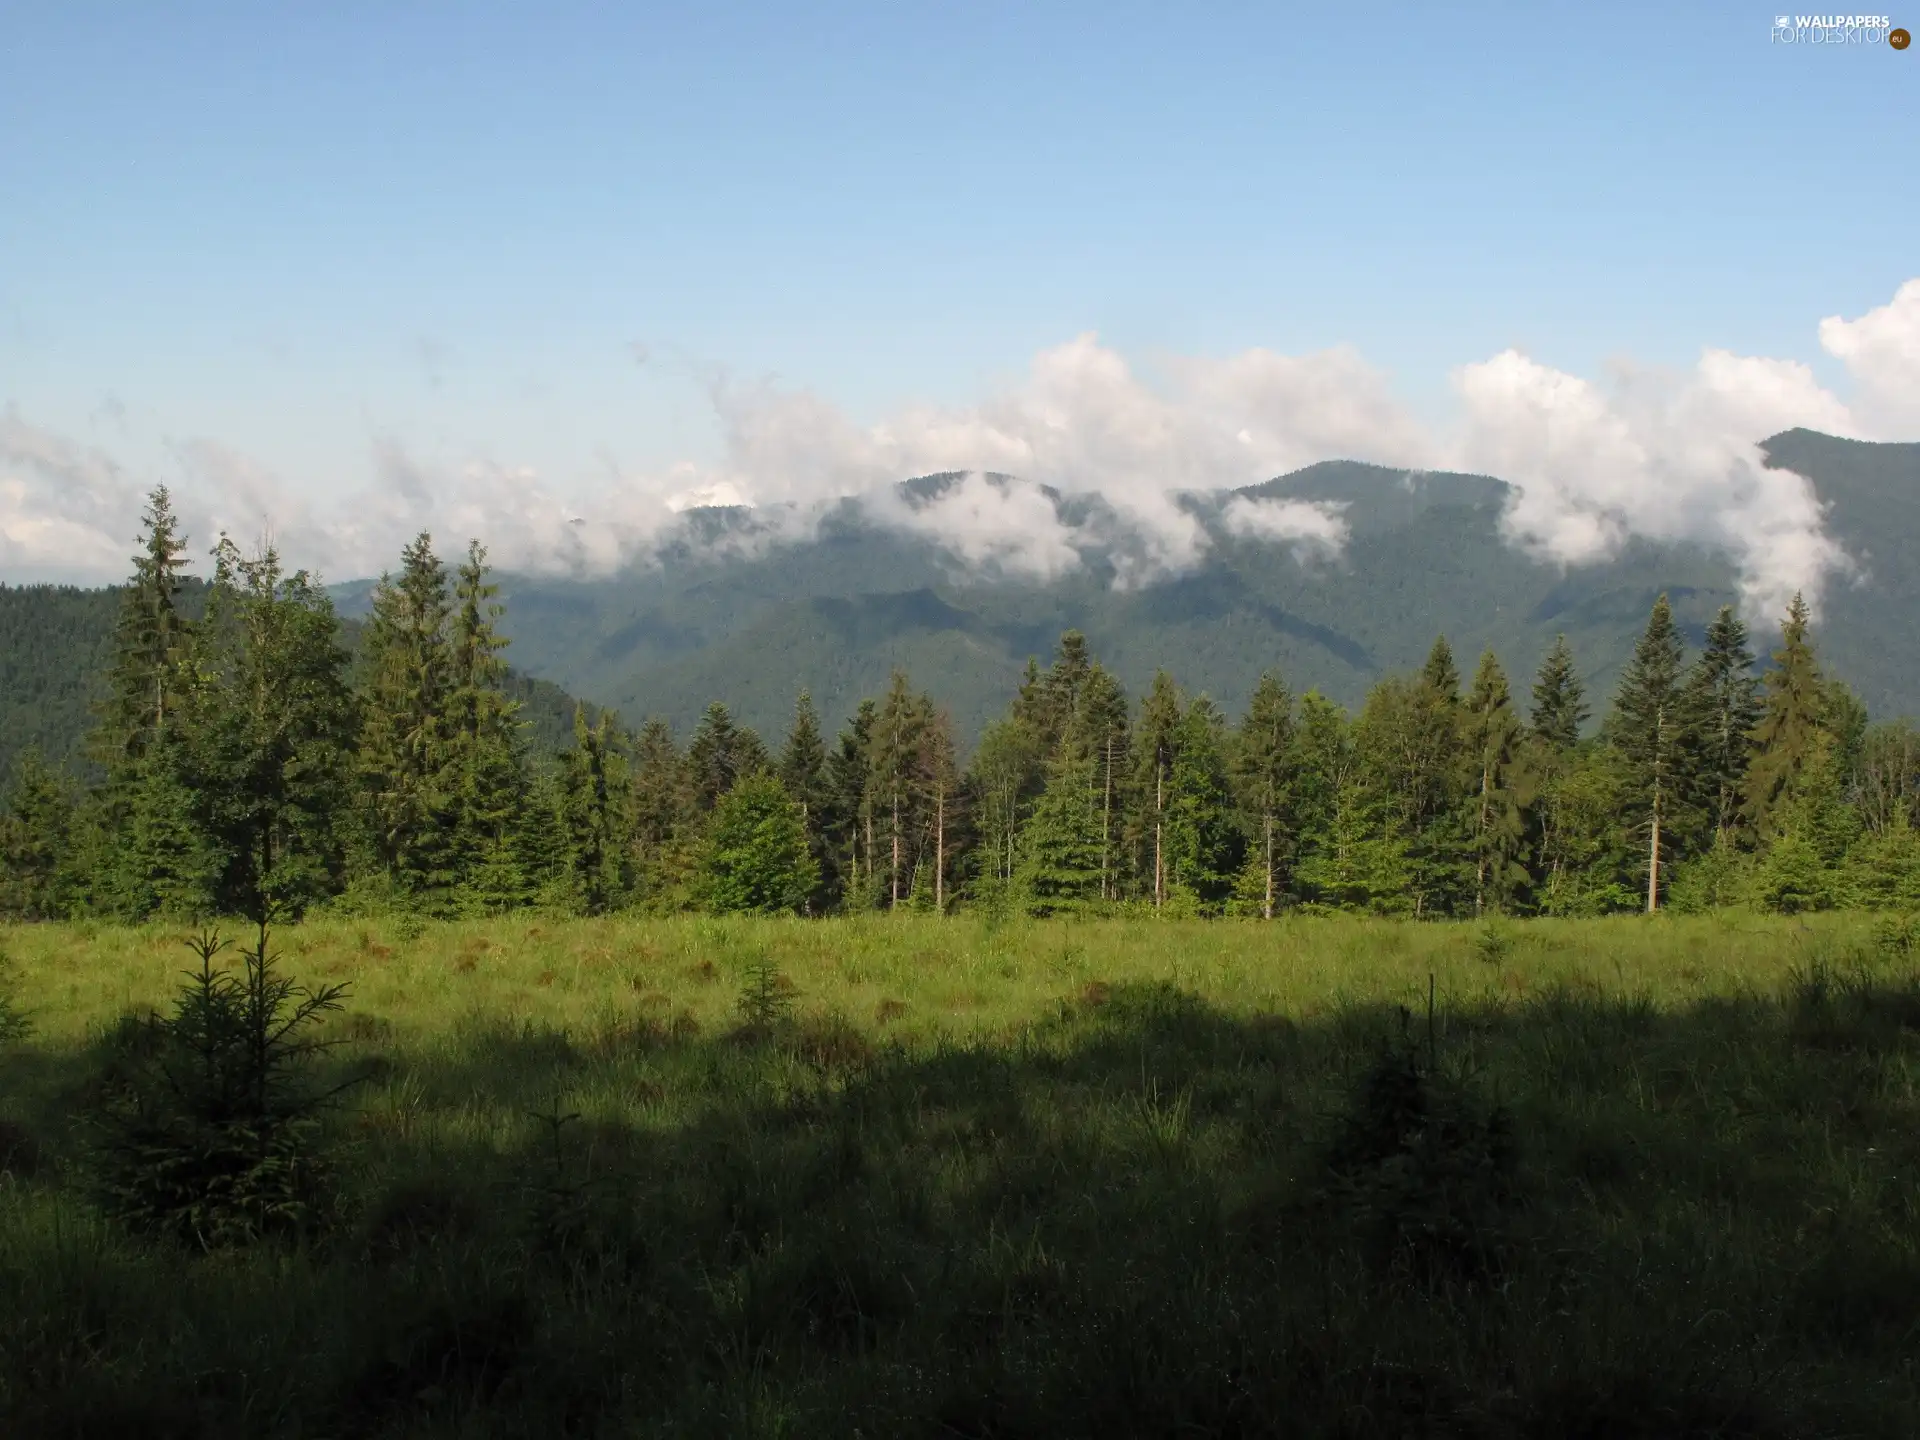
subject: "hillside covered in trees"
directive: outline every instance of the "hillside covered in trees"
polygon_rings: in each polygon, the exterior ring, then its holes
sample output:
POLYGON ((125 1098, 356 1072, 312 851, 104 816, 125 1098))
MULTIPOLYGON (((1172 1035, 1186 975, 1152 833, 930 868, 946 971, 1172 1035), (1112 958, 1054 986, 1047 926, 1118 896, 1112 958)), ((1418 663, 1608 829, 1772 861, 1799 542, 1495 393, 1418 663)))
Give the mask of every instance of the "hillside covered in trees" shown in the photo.
MULTIPOLYGON (((1047 655, 1059 633, 1077 629, 1129 692, 1145 691, 1156 669, 1177 657, 1182 685, 1238 712, 1269 666, 1352 709, 1382 677, 1419 666, 1436 630, 1445 630, 1462 656, 1493 648, 1513 670, 1532 671, 1564 633, 1591 689, 1611 693, 1655 598, 1665 592, 1686 642, 1698 648, 1721 605, 1738 602, 1738 577, 1725 555, 1688 546, 1635 542, 1610 562, 1566 568, 1518 550, 1500 531, 1510 487, 1493 478, 1327 462, 1236 493, 1187 497, 1211 541, 1202 563, 1183 574, 1119 588, 1097 552, 1082 567, 1046 581, 959 566, 935 537, 877 523, 849 500, 798 541, 758 511, 689 511, 651 562, 602 578, 499 577, 517 666, 633 717, 658 713, 684 733, 711 697, 724 694, 736 718, 770 735, 785 726, 796 690, 807 687, 825 714, 849 713, 899 668, 917 677, 952 718, 964 749, 1001 710, 1029 655, 1047 655), (1236 498, 1330 502, 1350 530, 1339 557, 1315 556, 1234 532, 1219 515, 1236 498)), ((1829 581, 1821 600, 1824 660, 1876 713, 1920 715, 1920 444, 1866 444, 1795 430, 1766 442, 1768 456, 1809 479, 1826 505, 1826 527, 1858 567, 1829 581)), ((360 614, 372 587, 358 582, 336 594, 344 614, 360 614)), ((900 487, 911 504, 943 477, 927 477, 900 487)), ((1090 501, 1056 498, 1064 514, 1090 501)))
POLYGON ((901 669, 832 733, 804 688, 792 700, 786 732, 770 744, 715 697, 685 739, 657 715, 630 731, 611 713, 577 708, 563 746, 536 730, 503 665, 503 613, 477 543, 450 573, 423 533, 373 591, 355 653, 329 594, 267 552, 246 557, 224 540, 205 586, 189 587, 167 494, 154 492, 137 572, 123 589, 88 750, 97 778, 88 782, 28 751, 15 767, 6 804, 4 910, 22 918, 99 914, 131 919, 312 908, 484 915, 528 907, 595 915, 619 910, 813 913, 970 905, 1038 914, 1128 912, 1265 916, 1304 907, 1429 917, 1751 905, 1778 911, 1920 905, 1920 735, 1908 721, 1873 722, 1855 694, 1821 667, 1805 606, 1796 598, 1763 674, 1735 609, 1721 606, 1692 654, 1667 596, 1656 597, 1613 692, 1590 697, 1570 642, 1560 637, 1530 678, 1512 679, 1492 648, 1463 666, 1442 636, 1417 670, 1380 677, 1354 711, 1266 667, 1238 715, 1161 669, 1134 695, 1077 630, 1062 634, 1047 669, 1032 662, 963 765, 951 714, 901 669))

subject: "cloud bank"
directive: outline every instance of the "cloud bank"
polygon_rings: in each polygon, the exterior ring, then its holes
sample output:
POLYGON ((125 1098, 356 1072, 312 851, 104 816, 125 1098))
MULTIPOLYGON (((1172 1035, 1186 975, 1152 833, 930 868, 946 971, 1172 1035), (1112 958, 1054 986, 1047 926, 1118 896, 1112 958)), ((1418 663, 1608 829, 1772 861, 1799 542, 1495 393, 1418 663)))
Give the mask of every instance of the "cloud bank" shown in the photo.
POLYGON ((0 573, 11 579, 113 579, 124 573, 143 491, 158 480, 172 485, 196 543, 224 527, 243 539, 276 532, 291 559, 338 577, 378 573, 410 534, 427 527, 453 545, 478 534, 503 568, 595 574, 650 557, 669 539, 684 539, 690 507, 752 506, 753 524, 723 530, 722 542, 742 549, 805 537, 830 509, 851 500, 870 521, 925 537, 971 572, 1046 580, 1074 571, 1098 551, 1123 587, 1145 584, 1199 564, 1220 532, 1292 548, 1304 560, 1339 555, 1348 533, 1338 506, 1234 495, 1211 513, 1185 497, 1246 487, 1326 458, 1492 474, 1512 486, 1502 528, 1515 547, 1563 566, 1602 562, 1634 538, 1707 544, 1731 557, 1754 613, 1776 613, 1795 588, 1813 595, 1854 563, 1826 532, 1819 500, 1805 478, 1764 466, 1757 442, 1794 425, 1867 440, 1920 438, 1920 278, 1865 315, 1819 321, 1818 343, 1850 376, 1848 399, 1824 389, 1804 362, 1709 350, 1679 374, 1621 365, 1597 380, 1558 371, 1514 350, 1461 366, 1452 374, 1456 412, 1438 428, 1418 424, 1381 373, 1348 347, 1292 357, 1257 348, 1234 356, 1165 358, 1151 382, 1091 334, 1040 352, 1020 381, 968 407, 912 407, 866 426, 813 392, 718 379, 709 386, 723 458, 641 475, 610 471, 589 485, 564 485, 528 466, 423 457, 392 435, 372 443, 364 483, 329 506, 307 500, 264 463, 205 437, 169 444, 162 473, 134 473, 111 455, 40 428, 12 409, 0 413, 0 573), (902 490, 904 478, 946 473, 940 485, 902 490))

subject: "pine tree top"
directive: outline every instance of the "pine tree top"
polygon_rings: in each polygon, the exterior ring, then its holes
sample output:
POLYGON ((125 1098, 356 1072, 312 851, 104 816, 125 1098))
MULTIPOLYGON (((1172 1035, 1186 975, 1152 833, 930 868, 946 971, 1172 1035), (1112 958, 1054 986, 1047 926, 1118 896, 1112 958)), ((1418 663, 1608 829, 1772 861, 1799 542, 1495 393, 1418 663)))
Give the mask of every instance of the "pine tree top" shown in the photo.
POLYGON ((1578 743, 1581 731, 1590 713, 1575 665, 1572 651, 1565 635, 1561 634, 1556 639, 1541 666, 1532 689, 1533 705, 1530 717, 1531 727, 1541 738, 1561 749, 1571 749, 1578 743))
POLYGON ((1435 638, 1421 672, 1421 681, 1437 694, 1450 701, 1459 699, 1460 677, 1449 643, 1443 634, 1435 638))

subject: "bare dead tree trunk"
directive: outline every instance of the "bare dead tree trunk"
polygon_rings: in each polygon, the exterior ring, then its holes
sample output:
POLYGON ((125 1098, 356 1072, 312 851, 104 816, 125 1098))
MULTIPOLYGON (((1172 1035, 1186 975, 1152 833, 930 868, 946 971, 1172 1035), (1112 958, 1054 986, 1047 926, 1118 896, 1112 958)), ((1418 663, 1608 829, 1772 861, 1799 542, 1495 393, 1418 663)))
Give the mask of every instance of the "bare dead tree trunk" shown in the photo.
POLYGON ((1658 780, 1656 779, 1653 808, 1650 826, 1649 869, 1646 899, 1646 911, 1650 914, 1657 910, 1659 893, 1661 823, 1662 796, 1658 780))
POLYGON ((1164 874, 1162 841, 1164 794, 1164 768, 1156 766, 1155 828, 1154 853, 1155 877, 1154 882, 1155 908, 1162 907, 1164 896, 1164 874))
POLYGON ((1104 771, 1103 830, 1101 869, 1101 896, 1103 901, 1110 899, 1110 847, 1112 831, 1112 806, 1113 738, 1109 731, 1105 748, 1104 771))
POLYGON ((1264 817, 1265 839, 1265 863, 1266 879, 1263 918, 1271 920, 1273 916, 1275 888, 1274 841, 1274 819, 1270 810, 1264 817))

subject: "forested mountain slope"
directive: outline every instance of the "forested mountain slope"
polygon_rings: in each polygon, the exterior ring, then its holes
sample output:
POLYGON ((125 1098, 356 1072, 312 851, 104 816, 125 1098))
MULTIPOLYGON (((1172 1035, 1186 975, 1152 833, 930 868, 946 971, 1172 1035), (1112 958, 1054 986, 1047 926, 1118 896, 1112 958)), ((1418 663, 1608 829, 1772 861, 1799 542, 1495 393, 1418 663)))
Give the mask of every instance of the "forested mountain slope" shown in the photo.
MULTIPOLYGON (((1693 548, 1636 544, 1610 564, 1565 570, 1529 557, 1499 536, 1507 486, 1491 478, 1326 462, 1238 493, 1342 502, 1352 535, 1338 560, 1303 559, 1287 548, 1217 532, 1205 564, 1180 577, 1125 591, 1099 563, 1049 583, 968 574, 928 540, 869 522, 848 503, 801 543, 753 539, 756 520, 748 511, 692 511, 660 560, 599 579, 500 576, 515 670, 531 677, 521 692, 539 749, 565 741, 575 694, 615 708, 631 722, 658 713, 684 735, 712 698, 767 735, 781 734, 803 685, 833 725, 900 666, 952 712, 963 746, 1004 704, 1028 655, 1046 656, 1061 631, 1076 627, 1136 694, 1165 665, 1186 685, 1237 711, 1262 670, 1278 665, 1296 691, 1312 687, 1352 706, 1379 675, 1416 666, 1441 630, 1463 657, 1492 645, 1513 674, 1530 674, 1558 632, 1567 633, 1592 694, 1608 694, 1657 593, 1669 592, 1682 627, 1695 643, 1718 606, 1738 599, 1734 573, 1723 556, 1693 548)), ((1828 508, 1828 527, 1860 563, 1858 575, 1830 583, 1819 623, 1825 661, 1880 715, 1920 713, 1920 445, 1872 445, 1793 430, 1767 443, 1775 460, 1811 477, 1828 508)), ((118 592, 0 585, 0 765, 31 743, 55 759, 77 755, 93 684, 107 656, 118 592)), ((343 616, 363 611, 370 581, 335 587, 343 616)), ((1196 498, 1196 512, 1213 517, 1227 496, 1196 498)), ((928 476, 903 488, 938 486, 928 476)))
MULTIPOLYGON (((85 742, 113 649, 114 630, 123 592, 117 587, 94 589, 45 585, 14 587, 0 584, 0 778, 8 775, 21 751, 35 747, 48 762, 85 773, 85 742)), ((504 686, 520 703, 530 745, 539 754, 572 744, 574 698, 549 681, 534 679, 516 671, 508 676, 504 686)), ((206 603, 203 585, 189 581, 182 594, 182 611, 196 616, 206 603)), ((361 626, 351 618, 342 627, 349 647, 357 644, 361 626)))
MULTIPOLYGON (((714 542, 741 538, 755 522, 744 512, 693 512, 683 542, 653 564, 595 581, 502 576, 515 663, 628 715, 662 714, 683 734, 711 698, 725 698, 741 718, 772 735, 784 728, 797 689, 806 685, 830 720, 845 714, 900 665, 951 710, 963 741, 1002 708, 1028 655, 1045 655, 1062 629, 1077 628, 1136 694, 1165 665, 1188 687, 1237 710, 1263 669, 1278 664, 1296 690, 1312 686, 1352 706, 1379 675, 1416 666, 1439 630, 1464 657, 1492 645, 1513 674, 1530 674, 1558 632, 1567 633, 1592 692, 1608 694, 1657 593, 1668 591, 1682 626, 1695 644, 1718 606, 1738 599, 1734 573, 1723 556, 1687 547, 1637 544, 1610 564, 1564 570, 1521 553, 1498 534, 1507 486, 1488 477, 1404 472, 1331 461, 1249 489, 1245 495, 1342 501, 1353 534, 1338 561, 1303 561, 1287 548, 1219 534, 1204 566, 1175 580, 1117 591, 1098 565, 1047 584, 966 574, 927 540, 867 522, 848 504, 803 543, 768 543, 744 556, 714 542)), ((1823 655, 1877 714, 1920 713, 1920 445, 1868 445, 1795 430, 1768 442, 1771 455, 1815 481, 1834 533, 1863 564, 1858 580, 1830 584, 1821 615, 1823 655)), ((1194 501, 1204 514, 1227 497, 1194 501)))

